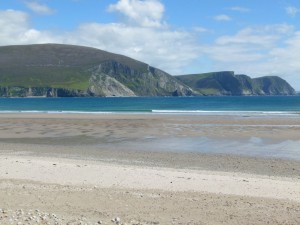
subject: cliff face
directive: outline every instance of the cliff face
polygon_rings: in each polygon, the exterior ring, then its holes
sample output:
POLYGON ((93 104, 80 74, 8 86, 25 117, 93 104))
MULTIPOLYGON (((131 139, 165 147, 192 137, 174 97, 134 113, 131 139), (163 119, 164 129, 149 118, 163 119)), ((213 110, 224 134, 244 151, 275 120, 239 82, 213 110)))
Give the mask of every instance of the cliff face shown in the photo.
POLYGON ((38 45, 12 46, 0 47, 0 96, 10 97, 19 96, 17 97, 35 96, 58 97, 91 96, 154 96, 191 95, 192 91, 189 87, 179 81, 170 75, 160 70, 138 61, 124 56, 111 53, 96 49, 78 46, 50 44, 38 45))
POLYGON ((187 96, 192 95, 192 90, 187 86, 181 83, 173 77, 166 73, 160 70, 150 66, 145 67, 143 70, 139 70, 133 69, 116 61, 108 61, 100 64, 90 69, 92 74, 92 78, 90 81, 91 86, 89 88, 92 93, 95 88, 102 92, 104 96, 108 96, 115 95, 118 91, 120 96, 172 96, 179 94, 183 96, 187 96), (95 79, 99 81, 96 85, 94 82, 95 79), (107 90, 109 87, 110 91, 107 90))
POLYGON ((46 87, 34 87, 30 88, 24 87, 19 87, 16 86, 12 87, 0 87, 0 97, 86 97, 91 95, 91 94, 85 91, 72 89, 56 88, 46 87))
POLYGON ((278 77, 265 77, 252 79, 245 75, 236 75, 231 71, 179 76, 173 77, 165 72, 138 61, 125 56, 115 54, 92 48, 70 45, 48 44, 40 45, 8 46, 0 47, 0 97, 28 97, 33 96, 56 97, 77 97, 100 96, 181 96, 204 95, 291 95, 295 94, 294 89, 285 81, 278 77))
POLYGON ((295 91, 286 81, 279 77, 273 76, 265 76, 267 77, 255 78, 253 80, 253 85, 255 92, 261 95, 296 95, 296 93, 295 91))
POLYGON ((275 76, 268 76, 257 78, 252 79, 246 75, 234 75, 234 71, 226 71, 222 72, 218 72, 201 74, 189 75, 176 76, 177 79, 193 88, 193 90, 199 94, 208 95, 294 95, 297 93, 295 91, 286 81, 279 77, 275 76))

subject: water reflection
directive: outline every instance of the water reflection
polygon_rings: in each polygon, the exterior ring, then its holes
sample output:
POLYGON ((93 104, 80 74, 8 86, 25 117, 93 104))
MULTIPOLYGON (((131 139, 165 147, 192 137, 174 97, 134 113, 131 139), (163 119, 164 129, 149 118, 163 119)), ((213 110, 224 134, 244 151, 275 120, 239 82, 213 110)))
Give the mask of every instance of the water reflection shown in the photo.
POLYGON ((273 140, 263 139, 256 137, 252 137, 248 139, 221 139, 202 137, 189 137, 163 138, 148 137, 142 140, 133 140, 135 141, 128 140, 118 144, 112 144, 114 149, 123 149, 149 151, 172 152, 197 152, 201 153, 224 154, 234 154, 258 157, 273 157, 300 160, 300 141, 287 140, 275 142, 273 140))

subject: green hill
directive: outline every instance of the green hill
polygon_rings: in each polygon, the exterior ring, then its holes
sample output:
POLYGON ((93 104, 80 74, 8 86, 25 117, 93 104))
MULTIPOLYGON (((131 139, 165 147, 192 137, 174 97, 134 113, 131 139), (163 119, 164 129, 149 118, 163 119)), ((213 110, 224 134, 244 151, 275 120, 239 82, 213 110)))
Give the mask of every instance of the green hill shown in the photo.
POLYGON ((190 75, 178 76, 172 76, 165 72, 141 62, 122 55, 115 54, 97 49, 93 48, 72 45, 52 44, 41 44, 39 45, 29 45, 7 46, 0 47, 0 97, 23 97, 34 96, 57 97, 102 96, 180 96, 203 95, 291 95, 295 94, 294 89, 285 81, 278 77, 265 77, 252 79, 245 75, 234 75, 234 72, 229 71, 190 75))
POLYGON ((145 96, 174 95, 191 95, 192 91, 185 85, 168 74, 160 70, 128 57, 92 48, 71 45, 49 44, 44 44, 40 45, 8 46, 0 47, 0 96, 19 96, 42 95, 51 97, 60 96, 145 96))
POLYGON ((235 75, 233 71, 224 71, 222 72, 216 72, 200 74, 186 75, 176 76, 177 79, 189 86, 196 92, 201 95, 294 95, 297 93, 295 91, 286 81, 279 77, 275 76, 268 76, 257 78, 252 79, 246 75, 235 75))

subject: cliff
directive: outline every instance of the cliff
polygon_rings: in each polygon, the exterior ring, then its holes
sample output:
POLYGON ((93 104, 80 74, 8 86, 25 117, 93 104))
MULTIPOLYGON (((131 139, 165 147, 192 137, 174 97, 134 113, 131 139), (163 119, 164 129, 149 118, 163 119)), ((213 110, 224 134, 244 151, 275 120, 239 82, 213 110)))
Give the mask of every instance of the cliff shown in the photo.
POLYGON ((221 72, 217 72, 200 74, 176 76, 177 79, 189 86, 199 95, 245 95, 295 95, 296 93, 294 89, 287 82, 281 78, 277 76, 267 76, 253 79, 246 75, 235 75, 233 71, 225 71, 221 72))

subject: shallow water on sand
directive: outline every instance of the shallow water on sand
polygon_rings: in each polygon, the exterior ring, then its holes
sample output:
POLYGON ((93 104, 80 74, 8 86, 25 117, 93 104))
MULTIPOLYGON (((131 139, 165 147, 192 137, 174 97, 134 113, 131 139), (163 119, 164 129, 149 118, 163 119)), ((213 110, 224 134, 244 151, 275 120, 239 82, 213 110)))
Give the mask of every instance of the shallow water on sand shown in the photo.
POLYGON ((43 145, 53 146, 61 151, 66 146, 82 149, 82 152, 88 153, 89 149, 96 150, 118 150, 158 152, 167 152, 227 154, 234 154, 259 157, 274 157, 300 160, 300 118, 282 117, 270 117, 214 116, 190 115, 147 115, 143 114, 135 115, 122 114, 106 115, 56 114, 0 114, 0 143, 9 143, 43 145))
POLYGON ((186 137, 164 138, 148 137, 142 140, 124 140, 118 143, 97 144, 99 148, 104 148, 120 150, 128 150, 160 152, 176 152, 181 153, 188 152, 199 153, 222 154, 228 154, 241 155, 255 157, 264 157, 268 158, 270 157, 286 159, 300 160, 300 141, 296 140, 291 140, 277 141, 252 137, 248 139, 226 139, 202 137, 186 137))

